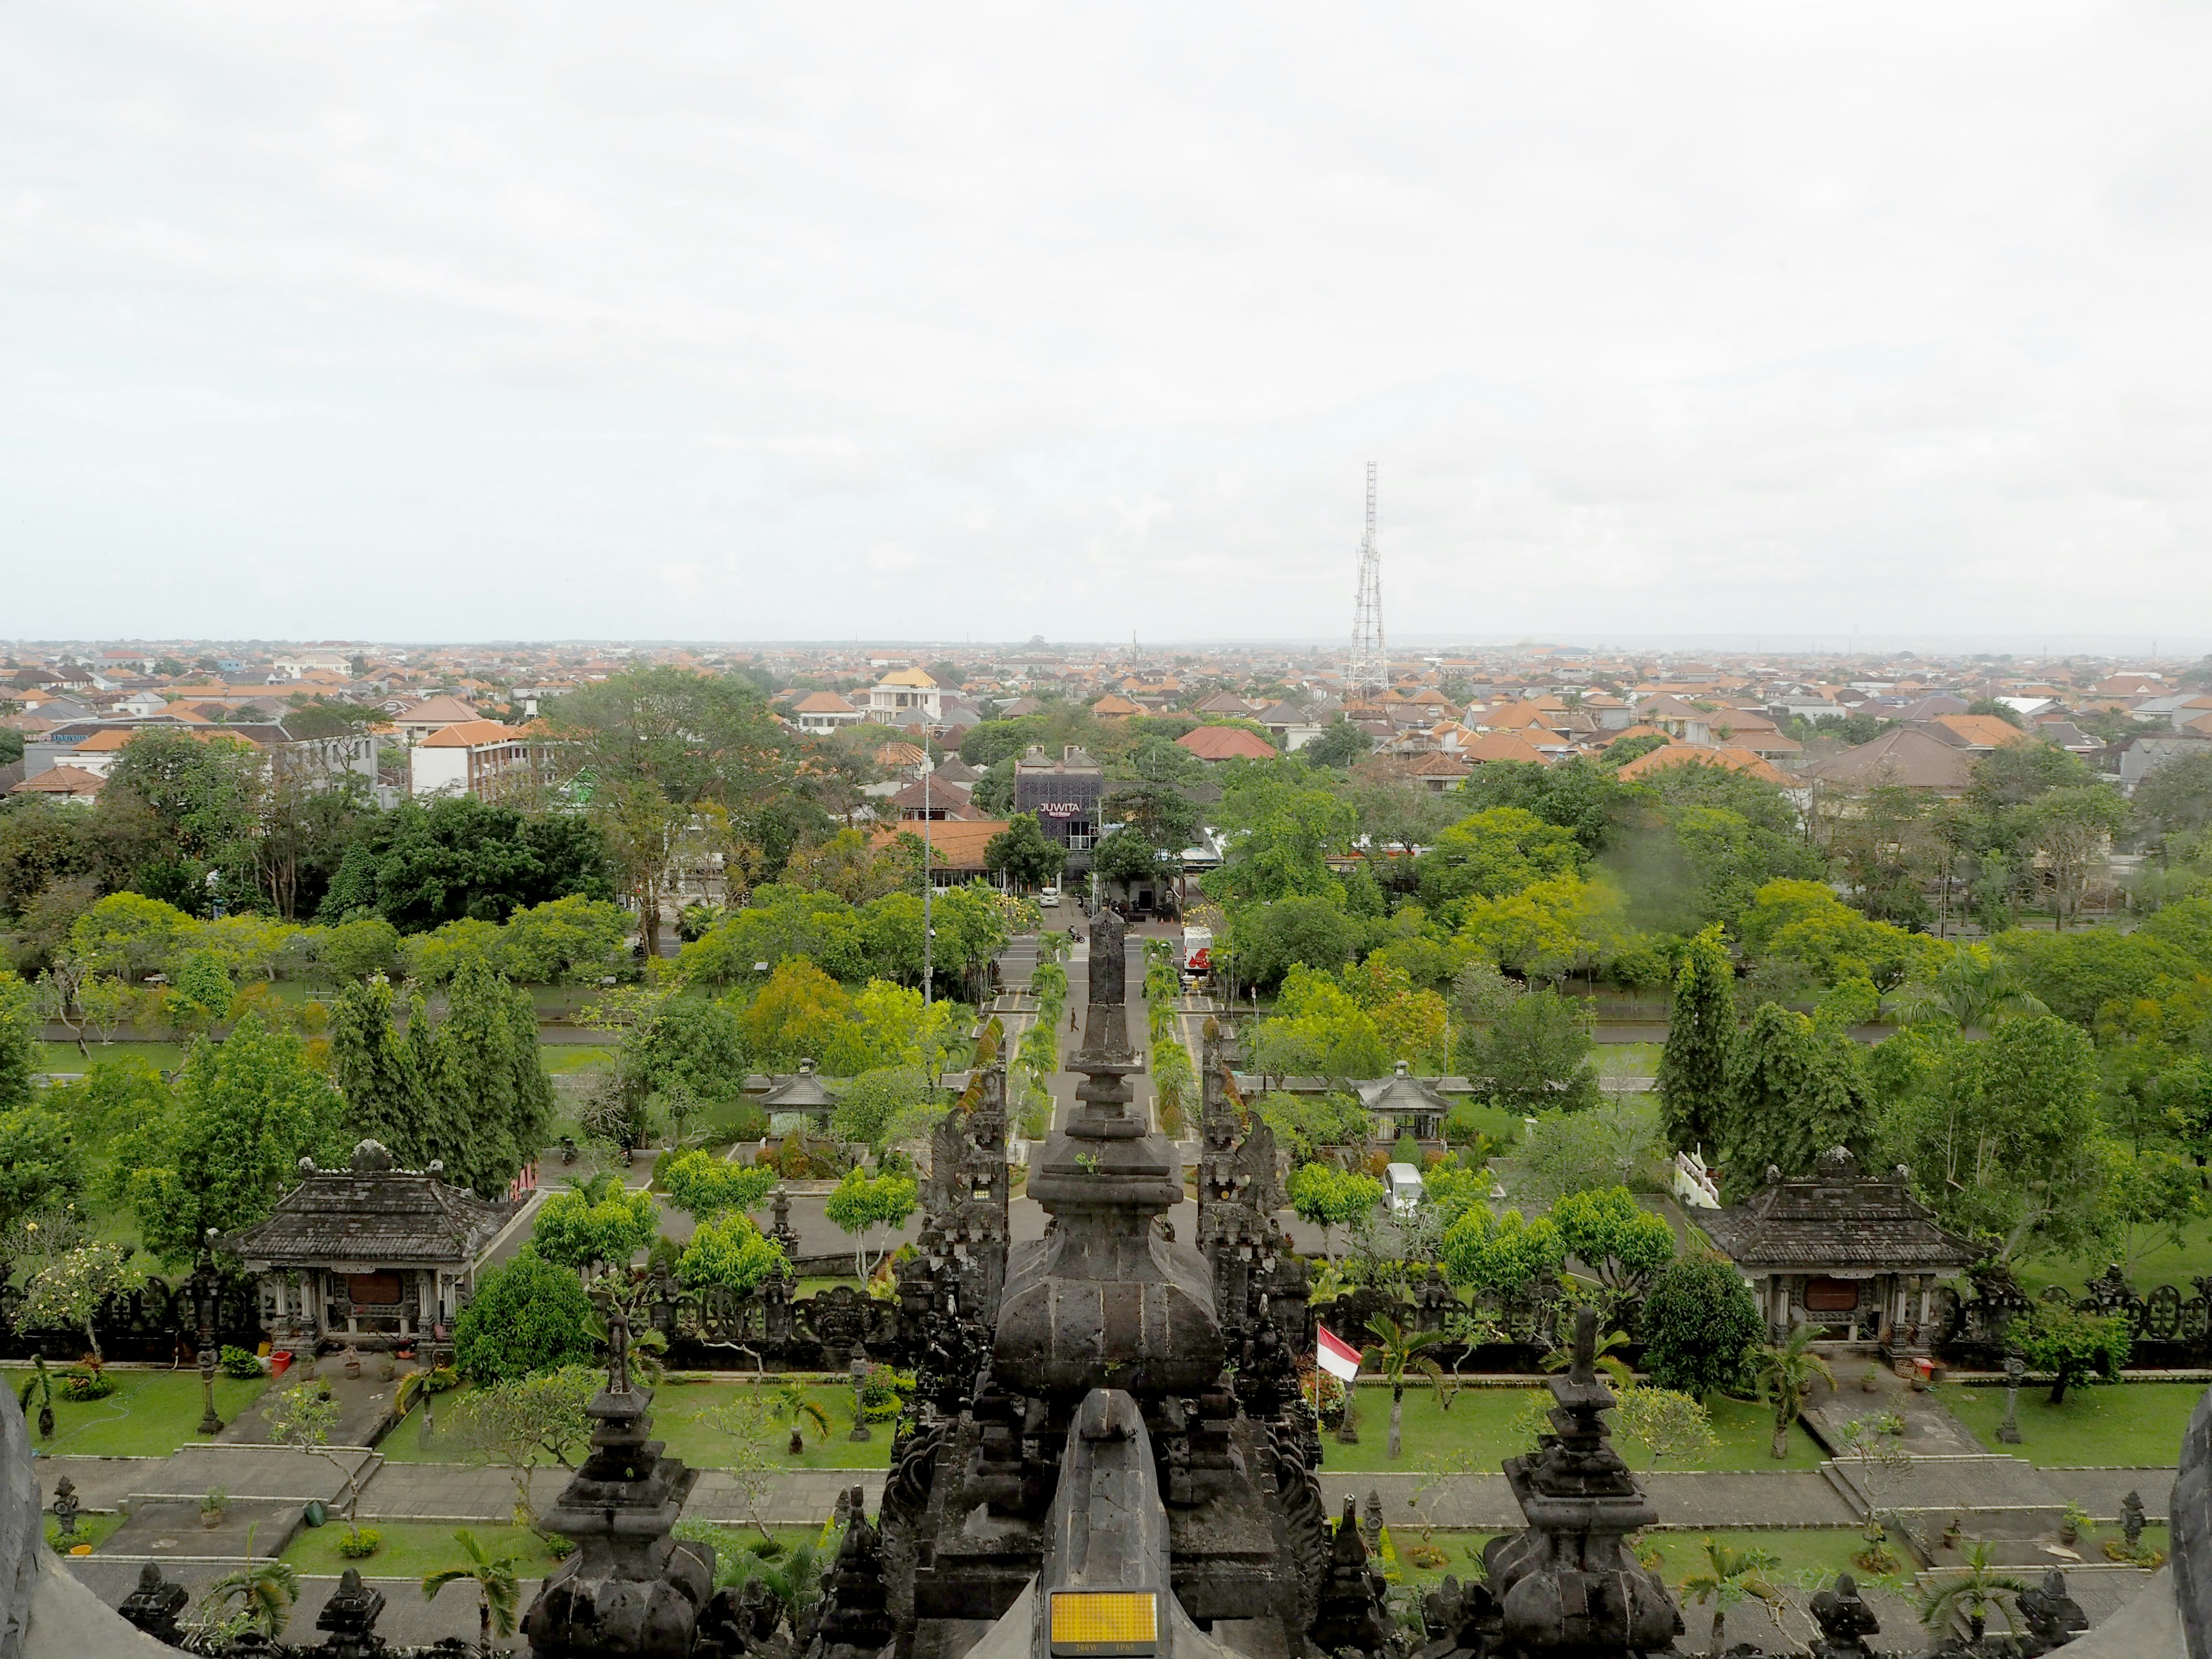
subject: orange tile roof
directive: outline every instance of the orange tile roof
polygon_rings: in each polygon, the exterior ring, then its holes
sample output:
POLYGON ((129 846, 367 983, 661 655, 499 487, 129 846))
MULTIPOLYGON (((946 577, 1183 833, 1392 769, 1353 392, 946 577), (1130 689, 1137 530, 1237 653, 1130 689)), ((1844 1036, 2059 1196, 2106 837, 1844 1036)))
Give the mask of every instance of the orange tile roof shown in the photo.
POLYGON ((2027 733, 1997 716, 1984 714, 1943 714, 1936 717, 1932 723, 1942 726, 1972 745, 1992 748, 2006 746, 2031 740, 2027 733))
POLYGON ((1470 763, 1485 763, 1499 761, 1546 763, 1544 756, 1517 733, 1511 732, 1489 732, 1480 735, 1462 750, 1461 757, 1470 763))
MULTIPOLYGON (((981 870, 985 849, 992 838, 1010 828, 1009 821, 993 819, 969 820, 946 819, 931 821, 928 825, 931 868, 981 870)), ((902 833, 921 835, 919 820, 894 824, 878 825, 871 836, 871 846, 879 851, 902 833)))
POLYGON ((1666 767, 1689 764, 1723 767, 1783 787, 1794 787, 1797 781, 1748 750, 1732 747, 1709 748, 1700 745, 1676 744, 1651 750, 1620 766, 1617 776, 1630 781, 1666 767))
POLYGON ((1236 726, 1200 726, 1176 740, 1177 744, 1200 758, 1211 763, 1239 757, 1257 759, 1273 759, 1278 753, 1273 744, 1252 732, 1236 726))
POLYGON ((422 748, 476 747, 518 738, 523 734, 518 730, 489 720, 472 720, 456 722, 442 728, 423 739, 422 748))
POLYGON ((96 794, 103 788, 104 780, 95 774, 73 766, 57 764, 15 785, 10 793, 49 793, 61 795, 96 794))
POLYGON ((211 724, 187 726, 159 723, 138 727, 106 727, 96 732, 72 748, 75 754, 117 752, 143 731, 173 732, 208 742, 224 737, 249 747, 259 747, 255 740, 238 732, 211 724))

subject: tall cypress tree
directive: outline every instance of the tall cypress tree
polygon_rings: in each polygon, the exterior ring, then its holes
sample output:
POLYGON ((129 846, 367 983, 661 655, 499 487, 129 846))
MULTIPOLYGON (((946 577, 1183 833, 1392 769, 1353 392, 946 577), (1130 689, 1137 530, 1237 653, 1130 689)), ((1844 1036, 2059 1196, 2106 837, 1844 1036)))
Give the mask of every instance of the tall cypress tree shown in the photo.
POLYGON ((447 1158, 449 1181, 471 1187, 483 1197, 499 1197, 520 1165, 511 1131, 515 1120, 515 1069, 503 981, 482 965, 471 963, 457 972, 449 986, 445 1017, 438 1026, 434 1043, 435 1085, 442 1120, 457 1133, 457 1144, 447 1158))
POLYGON ((1720 1149, 1722 1119, 1728 1098, 1729 1064, 1735 1032, 1732 964, 1716 924, 1690 939, 1674 981, 1668 1037, 1655 1079, 1662 1109, 1664 1130, 1671 1145, 1679 1150, 1703 1145, 1710 1157, 1720 1149))
POLYGON ((508 1057, 514 1077, 512 1115, 507 1130, 520 1166, 542 1149, 554 1115, 556 1102, 550 1080, 544 1067, 538 1047, 537 1014, 527 989, 509 983, 505 987, 508 1026, 508 1057))
POLYGON ((434 1155, 425 1145, 427 1105, 421 1076, 410 1045, 392 1028, 392 989, 380 975, 368 981, 350 983, 341 991, 331 1013, 330 1040, 333 1078, 346 1102, 346 1132, 355 1139, 372 1138, 385 1145, 402 1167, 420 1168, 434 1155))
POLYGON ((1769 1002, 1761 1005, 1736 1042, 1729 1073, 1729 1102, 1723 1133, 1728 1168, 1745 1183, 1758 1182, 1771 1165, 1788 1177, 1811 1174, 1821 1152, 1840 1144, 1863 1157, 1868 1151, 1875 1115, 1856 1046, 1844 1030, 1769 1002))

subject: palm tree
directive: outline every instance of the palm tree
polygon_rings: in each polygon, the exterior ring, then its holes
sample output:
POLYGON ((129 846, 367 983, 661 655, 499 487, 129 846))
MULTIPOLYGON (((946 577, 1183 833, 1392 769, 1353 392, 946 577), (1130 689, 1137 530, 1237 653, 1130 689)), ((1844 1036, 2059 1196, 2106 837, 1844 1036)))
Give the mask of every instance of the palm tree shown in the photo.
POLYGON ((1392 1387, 1392 1402, 1389 1427, 1387 1455, 1395 1460, 1401 1455, 1403 1398, 1409 1373, 1426 1377, 1442 1401, 1441 1368, 1420 1351, 1447 1340, 1445 1331, 1418 1332, 1378 1314, 1369 1322, 1368 1330, 1378 1340, 1362 1354, 1361 1365, 1378 1369, 1392 1387))
MULTIPOLYGON (((1633 1372, 1620 1353, 1628 1346, 1631 1339, 1624 1330, 1614 1329, 1598 1340, 1594 1352, 1594 1366, 1605 1372, 1617 1386, 1627 1387, 1633 1382, 1633 1372)), ((1557 1345, 1543 1356, 1542 1364, 1548 1372, 1568 1370, 1575 1360, 1571 1341, 1557 1345)), ((1574 1309, 1563 1306, 1564 1325, 1571 1328, 1574 1309)))
POLYGON ((1781 1630, 1778 1609, 1782 1601, 1782 1591, 1766 1577, 1781 1566, 1778 1557, 1759 1549, 1736 1549, 1707 1536, 1701 1540, 1705 1559, 1704 1570, 1685 1579, 1677 1588, 1678 1595, 1714 1604, 1708 1652, 1721 1655, 1725 1617, 1729 1608, 1751 1599, 1759 1600, 1781 1630))
POLYGON ((419 1404, 423 1416, 418 1429, 418 1443, 425 1448, 431 1443, 434 1425, 433 1401, 442 1384, 433 1382, 436 1371, 434 1368, 427 1367, 410 1372, 401 1379, 395 1395, 395 1408, 403 1419, 419 1404))
POLYGON ((820 1599, 822 1578, 827 1565, 812 1538, 791 1547, 772 1561, 747 1550, 739 1550, 731 1560, 726 1582, 720 1587, 736 1589, 755 1580, 763 1584, 775 1599, 795 1632, 805 1611, 820 1599))
POLYGON ((519 1583, 513 1556, 489 1557, 470 1532, 463 1528, 453 1534, 468 1558, 465 1564, 425 1575, 421 1583, 426 1601, 434 1599, 448 1583, 471 1579, 477 1584, 479 1601, 480 1648, 489 1654, 495 1632, 502 1638, 514 1634, 519 1599, 519 1583))
POLYGON ((1965 1567, 1932 1586, 1919 1601, 1917 1611, 1923 1627, 1933 1639, 1962 1615, 1966 1620, 1973 1644, 1980 1644, 1989 1612, 1993 1607, 2004 1613, 2008 1630, 2018 1628, 2014 1614, 2017 1597, 2029 1588, 2021 1579, 1992 1570, 1986 1543, 1974 1545, 1968 1553, 1965 1567))
POLYGON ((1950 1021, 1963 1033, 1973 1029, 1988 1030, 1998 1018, 2008 1014, 2040 1014, 2049 1011, 2029 991, 2015 969, 1985 945, 1960 945, 1932 975, 1909 982, 1890 998, 1893 1011, 1907 1024, 1940 1019, 1950 1021))
POLYGON ((1834 1383, 1832 1371, 1824 1358, 1812 1351, 1815 1328, 1801 1321, 1782 1345, 1765 1345, 1753 1353, 1755 1382, 1761 1397, 1773 1403, 1774 1430, 1770 1455, 1778 1461, 1788 1457, 1790 1428, 1798 1418, 1816 1380, 1834 1383))
POLYGON ((255 1527, 248 1527, 245 1565, 210 1583, 204 1595, 203 1607, 219 1611, 237 1601, 248 1625, 272 1640, 283 1632, 299 1591, 298 1572, 291 1565, 274 1558, 258 1558, 252 1555, 255 1527))
POLYGON ((783 1386, 775 1396, 775 1409, 776 1417, 791 1424, 791 1434, 787 1449, 790 1455, 797 1456, 804 1452, 803 1425, 805 1421, 811 1419, 819 1437, 826 1437, 830 1425, 823 1410, 808 1395, 802 1385, 793 1383, 783 1386))

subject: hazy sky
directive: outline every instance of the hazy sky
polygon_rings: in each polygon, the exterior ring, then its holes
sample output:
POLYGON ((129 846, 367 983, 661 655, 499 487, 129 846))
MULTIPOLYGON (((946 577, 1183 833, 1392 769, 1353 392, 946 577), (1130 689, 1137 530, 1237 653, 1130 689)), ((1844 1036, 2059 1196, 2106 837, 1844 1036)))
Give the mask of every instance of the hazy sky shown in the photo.
POLYGON ((12 0, 0 27, 0 635, 1077 637, 1333 635, 1348 630, 1365 459, 1381 462, 1385 614, 1394 636, 1657 633, 2212 635, 2211 11, 2199 4, 1115 6, 804 5, 12 0))

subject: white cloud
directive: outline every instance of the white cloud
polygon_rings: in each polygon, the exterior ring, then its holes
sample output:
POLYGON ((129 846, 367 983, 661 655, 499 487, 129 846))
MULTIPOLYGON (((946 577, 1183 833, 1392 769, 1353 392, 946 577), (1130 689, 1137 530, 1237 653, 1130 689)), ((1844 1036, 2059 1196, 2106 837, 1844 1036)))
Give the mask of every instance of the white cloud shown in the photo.
POLYGON ((1394 634, 2178 631, 2212 601, 2204 440, 2212 420, 2212 339, 2201 320, 2212 219, 2198 76, 2212 20, 2184 7, 1725 5, 1037 9, 356 4, 30 3, 0 22, 0 573, 98 568, 100 584, 11 584, 9 632, 1099 637, 1340 633, 1347 626, 1364 459, 1382 461, 1386 610, 1394 634))

